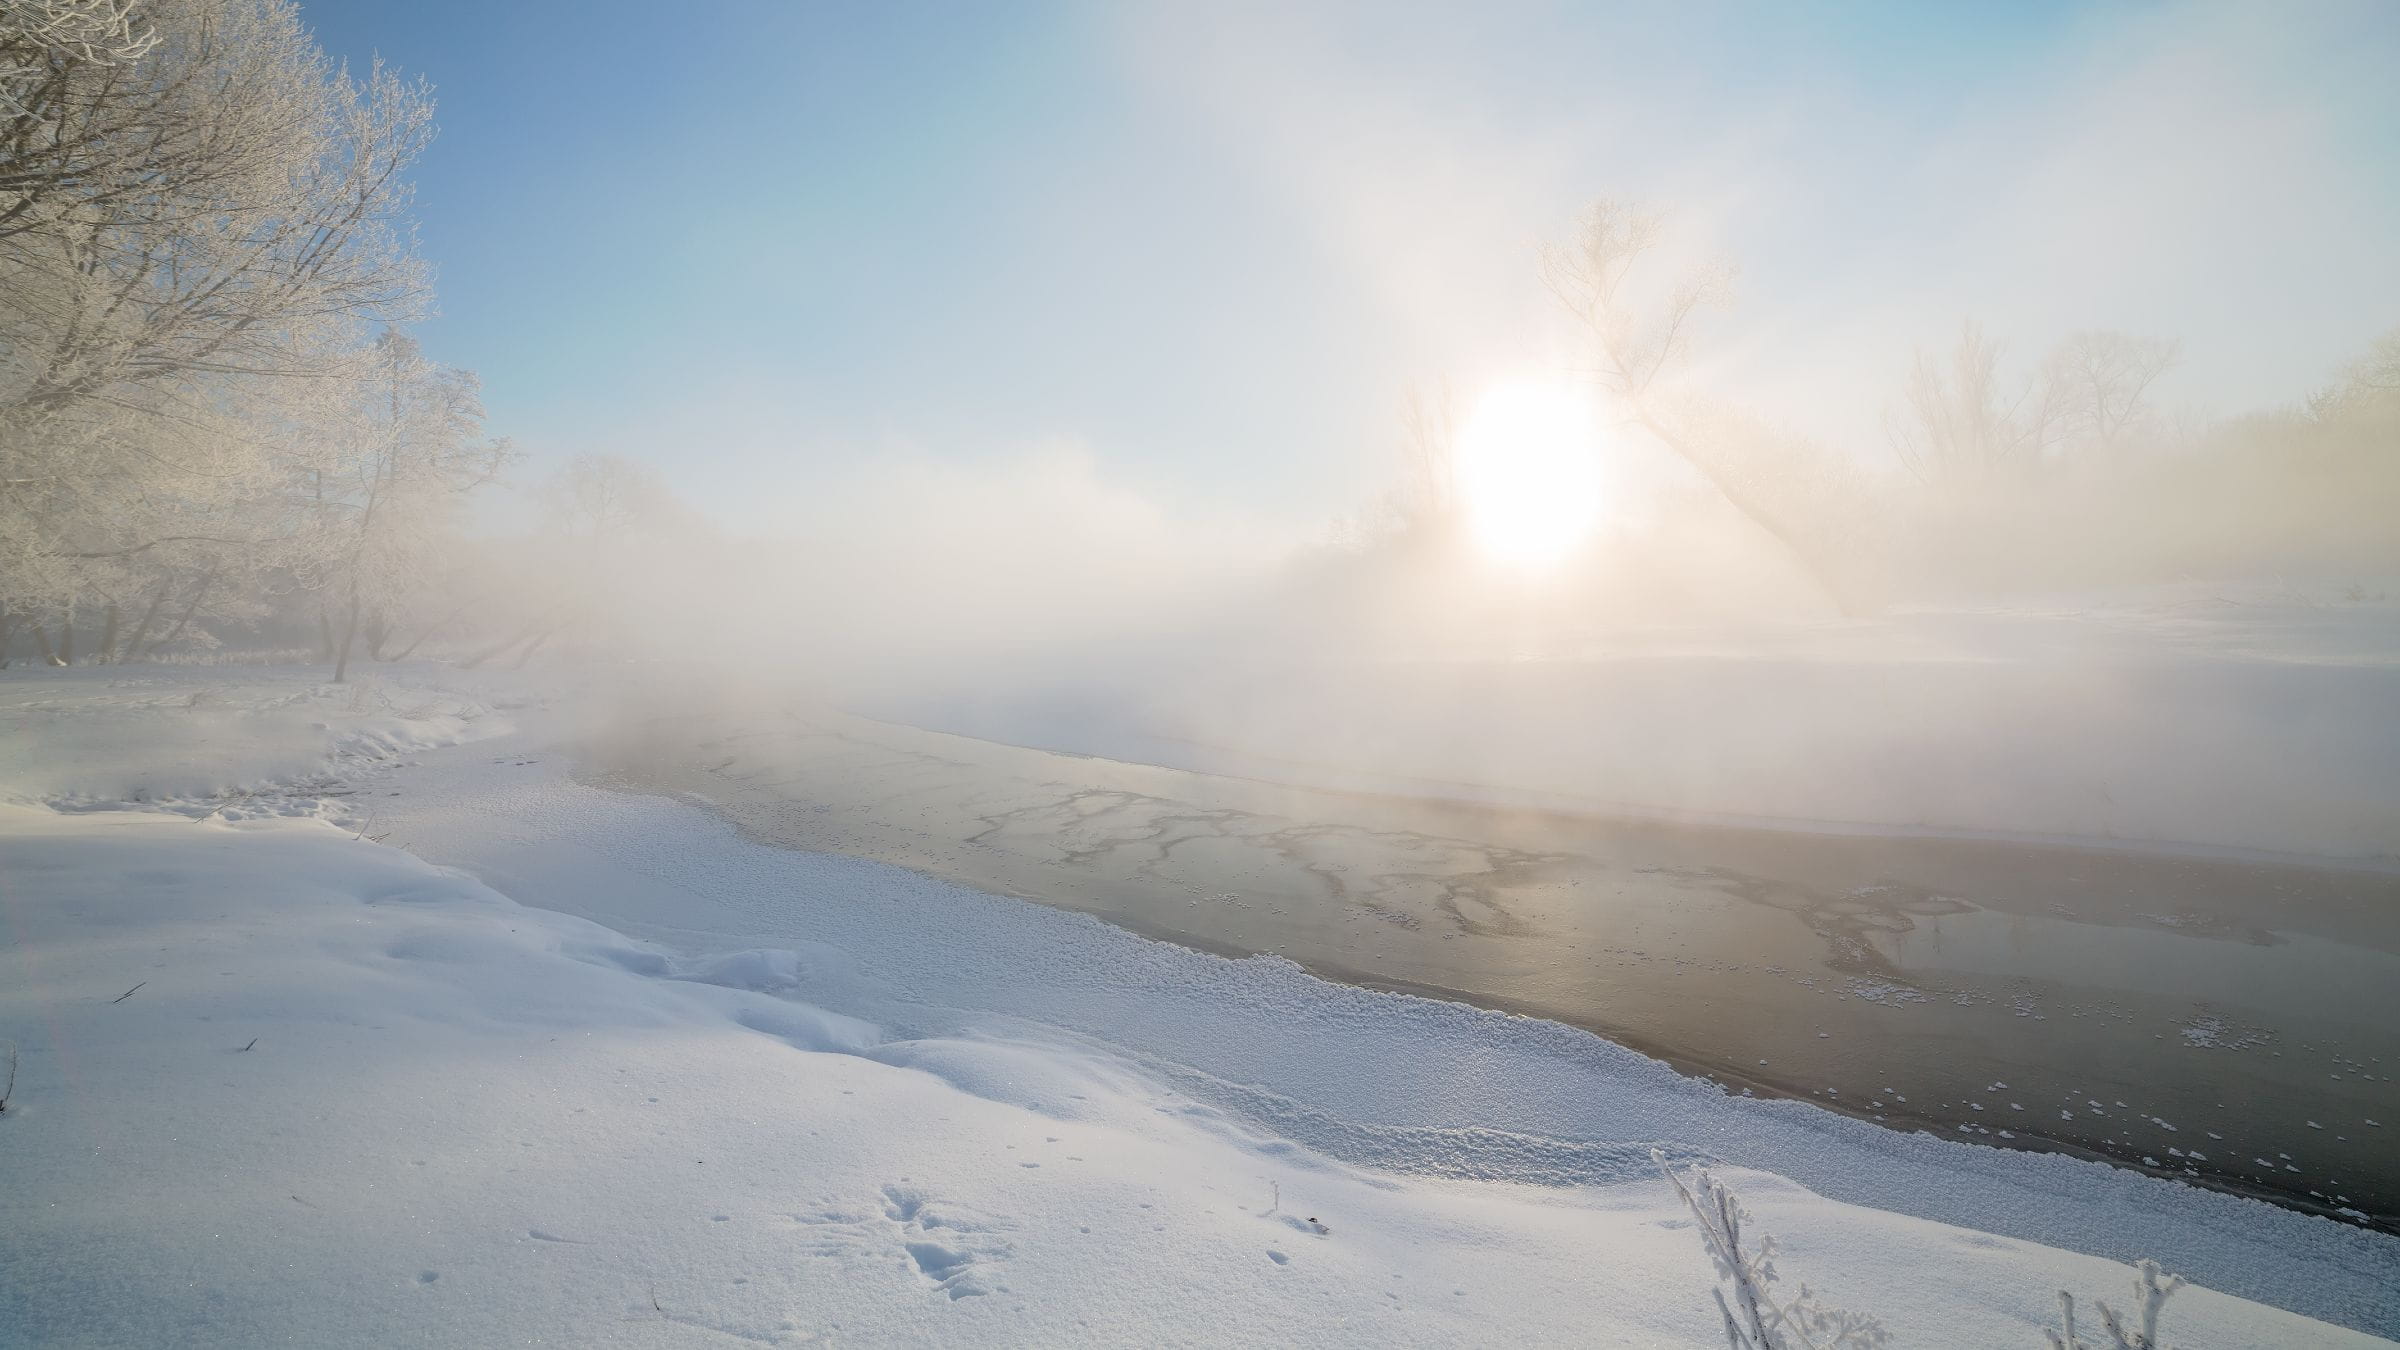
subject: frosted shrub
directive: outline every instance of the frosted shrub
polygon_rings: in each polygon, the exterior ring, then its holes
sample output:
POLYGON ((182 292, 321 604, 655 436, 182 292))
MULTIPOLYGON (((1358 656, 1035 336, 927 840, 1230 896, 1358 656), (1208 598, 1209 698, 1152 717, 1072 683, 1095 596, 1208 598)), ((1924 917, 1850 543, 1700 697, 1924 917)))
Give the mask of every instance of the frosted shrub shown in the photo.
POLYGON ((1730 1190, 1704 1168, 1693 1168, 1688 1182, 1669 1167, 1659 1150, 1651 1155, 1689 1209, 1722 1282, 1732 1285, 1733 1297, 1729 1303, 1723 1287, 1713 1291, 1731 1350, 1875 1350, 1888 1344, 1888 1332, 1874 1317, 1824 1305, 1805 1284, 1791 1301, 1779 1304, 1770 1288, 1779 1278, 1774 1266, 1775 1243, 1771 1235, 1759 1233, 1746 1248, 1743 1227, 1751 1219, 1730 1190))
POLYGON ((2160 1268, 2155 1261, 2145 1259, 2137 1264, 2134 1289, 2139 1306, 2139 1330, 2128 1332, 2119 1314, 2106 1303, 2094 1302, 2109 1340, 2105 1348, 2079 1338, 2076 1327, 2074 1298, 2064 1290, 2059 1292, 2062 1328, 2044 1330, 2052 1350, 2166 1350, 2157 1339, 2158 1314, 2168 1297, 2187 1283, 2179 1276, 2167 1276, 2162 1283, 2160 1268))
MULTIPOLYGON (((1744 1234, 1751 1217, 1728 1188, 1704 1168, 1691 1168, 1688 1180, 1668 1165, 1662 1153, 1654 1149, 1651 1156, 1687 1207, 1723 1284, 1732 1286, 1731 1300, 1723 1287, 1713 1290, 1730 1350, 1875 1350, 1888 1344, 1888 1332, 1875 1317, 1822 1304, 1806 1285, 1787 1303, 1779 1303, 1769 1288, 1777 1282, 1774 1238, 1766 1233, 1744 1234)), ((2102 1344, 2082 1339, 2077 1330, 2073 1295, 2059 1291, 2062 1328, 2044 1330, 2051 1350, 2169 1350, 2157 1338, 2158 1315, 2168 1297, 2187 1283, 2179 1276, 2163 1276, 2157 1263, 2146 1259, 2136 1264, 2134 1290, 2138 1306, 2137 1328, 2129 1330, 2123 1316, 2107 1304, 2094 1301, 2108 1340, 2102 1344)))

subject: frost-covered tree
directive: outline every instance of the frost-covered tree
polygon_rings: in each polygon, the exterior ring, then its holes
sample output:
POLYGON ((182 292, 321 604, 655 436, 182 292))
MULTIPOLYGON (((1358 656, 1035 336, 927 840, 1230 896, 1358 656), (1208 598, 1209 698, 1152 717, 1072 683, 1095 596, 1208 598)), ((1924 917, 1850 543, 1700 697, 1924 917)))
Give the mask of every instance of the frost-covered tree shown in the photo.
POLYGON ((658 631, 740 623, 746 606, 697 604, 722 562, 720 544, 652 468, 635 460, 611 454, 581 454, 542 482, 538 494, 545 513, 540 531, 512 545, 516 560, 505 568, 516 583, 488 609, 493 644, 468 656, 473 663, 514 654, 520 663, 551 644, 576 644, 615 654, 645 639, 688 646, 658 631))
POLYGON ((2179 343, 2109 331, 2078 331, 2064 340, 2031 372, 2012 382, 2000 369, 2006 346, 1969 320, 1945 360, 1918 348, 1899 402, 1886 415, 1887 435, 1898 458, 1920 481, 1949 487, 1973 489, 2032 474, 2053 453, 2081 448, 2106 450, 2119 447, 2151 417, 2147 391, 2179 359, 2179 343))
POLYGON ((663 476, 651 467, 617 454, 579 454, 541 484, 545 531, 562 539, 604 548, 632 534, 664 523, 681 512, 663 476))
POLYGON ((9 119, 12 134, 20 120, 39 126, 45 106, 61 96, 60 81, 76 66, 107 67, 132 65, 158 43, 157 29, 137 17, 133 0, 0 0, 0 118, 9 119))
POLYGON ((1595 376, 1601 391, 1646 431, 1693 470, 1746 520, 1777 542, 1800 571, 1845 613, 1858 612, 1860 601, 1836 574, 1822 522, 1803 522, 1790 501, 1775 501, 1770 487, 1788 480, 1789 473, 1761 472, 1745 458, 1762 440, 1751 436, 1730 444, 1712 437, 1711 430, 1744 420, 1674 384, 1674 377, 1689 355, 1704 311, 1728 302, 1734 271, 1726 264, 1700 265, 1665 279, 1652 275, 1668 230, 1663 212, 1604 199, 1586 209, 1569 241, 1544 250, 1541 272, 1550 291, 1588 334, 1596 361, 1595 376))
POLYGON ((384 628, 410 615, 448 551, 467 492, 493 480, 509 454, 505 442, 482 439, 483 410, 473 374, 429 362, 413 339, 389 330, 326 387, 336 396, 298 431, 303 441, 285 466, 305 543, 297 563, 304 588, 318 594, 337 683, 345 679, 363 620, 384 628))
MULTIPOLYGON (((295 420, 287 405, 316 403, 376 326, 414 313, 424 290, 405 221, 404 169, 431 133, 427 93, 379 68, 355 80, 314 46, 290 0, 0 0, 0 602, 31 623, 100 611, 104 656, 154 642, 138 619, 171 612, 178 595, 230 595, 223 573, 271 564, 281 472, 275 429, 295 420)), ((51 654, 72 660, 71 625, 51 654)))
POLYGON ((2350 364, 2335 383, 2311 397, 2308 412, 2318 423, 2354 422, 2364 424, 2379 424, 2384 428, 2400 427, 2400 328, 2380 336, 2365 354, 2350 364))
POLYGON ((1886 430, 1895 453, 1911 472, 1926 483, 1983 484, 2034 466, 2057 440, 2061 421, 2056 382, 2035 377, 2009 387, 1999 369, 2004 347, 1971 321, 1964 325, 1946 360, 1938 360, 1922 348, 1916 351, 1899 406, 1887 413, 1886 430))
POLYGON ((2046 387, 2046 402, 2055 412, 2064 441, 2104 449, 2114 449, 2140 428, 2150 415, 2148 389, 2180 358, 2180 343, 2167 339, 2138 337, 2114 331, 2085 331, 2072 334, 2046 358, 2040 377, 2046 387))

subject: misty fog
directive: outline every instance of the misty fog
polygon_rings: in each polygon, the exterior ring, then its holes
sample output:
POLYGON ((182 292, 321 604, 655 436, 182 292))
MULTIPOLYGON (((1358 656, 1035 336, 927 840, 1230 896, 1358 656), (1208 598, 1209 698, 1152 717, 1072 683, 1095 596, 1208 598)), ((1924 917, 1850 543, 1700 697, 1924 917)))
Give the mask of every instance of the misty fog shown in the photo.
POLYGON ((2357 1343, 2400 1332, 2400 1097, 2400 429, 2400 12, 2384 5, 1660 6, 1045 3, 992 7, 0 0, 0 878, 20 980, 0 984, 0 1126, 29 1183, 0 1221, 0 1342, 259 1344, 679 1336, 913 1344, 1506 1344, 1885 1345, 2077 1340, 2069 1286, 2132 1275, 2145 1319, 2191 1276, 2192 1344, 2357 1343), (1735 1183, 1767 1212, 1859 1315, 1773 1282, 1735 1183))
MULTIPOLYGON (((1809 440, 1712 376, 1706 354, 1740 334, 1737 302, 1678 308, 1691 282, 1640 255, 1579 357, 1542 376, 1586 409, 1594 502, 1555 551, 1530 562, 1489 548, 1457 443, 1478 391, 1446 380, 1411 390, 1389 416, 1387 469, 1335 517, 1310 524, 1147 489, 1092 447, 1064 441, 974 460, 900 449, 830 471, 772 525, 717 522, 681 498, 671 470, 606 455, 520 476, 512 524, 466 536, 377 615, 399 645, 493 661, 653 662, 783 687, 857 711, 1020 743, 1269 776, 1355 774, 1380 785, 1722 818, 2132 839, 2365 857, 2386 853, 2396 817, 2393 578, 2400 575, 2400 336, 2385 336, 2281 405, 2205 416, 2161 405, 2160 387, 2187 358, 2180 340, 2088 330, 2013 344, 1970 324, 1924 341, 1907 365, 1845 397, 1882 413, 1879 441, 1843 447, 1809 440), (1614 330, 1654 368, 1589 378, 1614 330), (1645 325, 1672 324, 1673 347, 1643 348, 1645 325)), ((312 599, 298 588, 270 598, 283 642, 306 641, 312 599)), ((1528 290, 1576 243, 1571 222, 1551 252, 1524 258, 1528 290)))
MULTIPOLYGON (((1097 282, 1160 281, 1121 321, 1163 345, 1084 378, 1174 397, 1029 435, 1017 392, 978 428, 973 399, 1094 341, 1024 310, 986 370, 875 339, 875 360, 915 393, 876 429, 812 430, 812 391, 735 352, 680 396, 653 383, 549 426, 486 414, 470 377, 411 344, 402 366, 375 356, 374 324, 432 311, 427 272, 400 235, 344 245, 356 281, 292 330, 332 378, 224 372, 183 353, 196 334, 130 331, 97 342, 60 326, 73 285, 22 238, 12 246, 11 414, 57 444, 100 446, 46 498, 11 494, 8 660, 167 658, 254 647, 466 661, 663 662, 785 679, 837 704, 976 710, 971 730, 1039 737, 1031 707, 1068 699, 1153 734, 1258 751, 1292 724, 1363 717, 1341 691, 1365 667, 1400 685, 1531 660, 1623 685, 1634 661, 1683 670, 1675 708, 1593 694, 1621 722, 1740 751, 1723 773, 1820 771, 1802 758, 1853 739, 1830 725, 1768 762, 1743 716, 1788 693, 1795 728, 1880 704, 1895 677, 1930 721, 2069 731, 2145 688, 2133 668, 2181 658, 2377 665, 2389 656, 2391 578, 2400 574, 2400 341, 2378 175, 2354 164, 2358 90, 2315 78, 2350 19, 2332 12, 2290 29, 2234 8, 2081 20, 2034 82, 1959 105, 1945 123, 1905 134, 1871 119, 1830 72, 1784 76, 1782 106, 1749 122, 1657 72, 1587 82, 1543 56, 1520 72, 1573 115, 1531 122, 1472 64, 1439 74, 1441 51, 1494 52, 1538 24, 1521 14, 1481 30, 1425 13, 1375 53, 1343 51, 1331 17, 1166 9, 1100 23, 1101 59, 1136 78, 1166 154, 1237 166, 1331 271, 1310 321, 1356 341, 1306 352, 1261 331, 1211 369, 1174 333, 1226 324, 1164 259, 1069 249, 1097 282), (1457 441, 1498 391, 1520 386, 1573 406, 1576 520, 1530 564, 1483 527, 1493 492, 1564 501, 1558 465, 1491 479, 1457 441), (177 400, 208 407, 201 476, 162 475, 140 419, 177 400), (45 344, 133 395, 79 412, 32 361, 45 344), (1320 400, 1295 419, 1291 376, 1316 372, 1320 400), (1808 134, 1810 125, 1886 162, 1876 172, 1808 134), (1251 730, 1241 691, 1275 688, 1251 730)), ((1847 820, 1862 809, 1795 787, 1736 803, 1663 762, 1543 786, 1624 805, 1847 820)), ((393 80, 374 150, 399 165, 425 150, 430 93, 393 80)), ((1738 44, 1652 17, 1618 27, 1627 54, 1738 44)), ((1351 742, 1439 736, 1434 706, 1400 702, 1351 742)), ((2189 710, 2254 717, 2232 687, 2189 710)), ((1450 754, 1409 771, 1484 781, 1450 754)))

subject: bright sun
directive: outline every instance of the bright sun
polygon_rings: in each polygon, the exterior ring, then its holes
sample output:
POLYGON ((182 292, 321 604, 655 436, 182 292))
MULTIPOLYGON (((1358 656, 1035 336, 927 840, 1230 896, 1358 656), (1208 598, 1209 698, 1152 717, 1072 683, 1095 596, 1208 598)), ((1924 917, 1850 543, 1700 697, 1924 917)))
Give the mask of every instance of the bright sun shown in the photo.
POLYGON ((1558 384, 1526 380, 1495 385, 1480 398, 1460 431, 1455 447, 1454 480, 1475 542, 1496 561, 1530 570, 1555 565, 1587 538, 1597 524, 1603 503, 1597 426, 1588 396, 1558 384))

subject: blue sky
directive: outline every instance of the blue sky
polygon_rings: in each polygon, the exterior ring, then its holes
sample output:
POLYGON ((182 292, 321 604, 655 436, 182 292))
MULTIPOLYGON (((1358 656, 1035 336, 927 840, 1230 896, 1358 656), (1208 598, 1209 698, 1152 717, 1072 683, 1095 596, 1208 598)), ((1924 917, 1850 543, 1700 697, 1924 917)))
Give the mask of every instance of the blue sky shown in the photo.
POLYGON ((482 373, 494 426, 543 458, 595 448, 653 459, 706 509, 769 524, 880 456, 972 460, 1075 444, 1111 479, 1192 509, 1306 518, 1350 507, 1387 474, 1405 389, 1559 361, 1559 335, 1534 278, 1533 250, 1589 196, 1615 192, 1673 203, 1696 245, 1741 260, 1744 298, 1711 347, 1721 381, 1776 416, 1860 449, 1912 341, 1940 339, 1971 314, 2033 351, 2075 326, 2180 335, 2192 355, 2169 393, 2214 410, 2290 397, 2372 334, 2400 322, 2400 183, 2388 134, 2400 100, 2375 73, 2400 53, 2400 10, 2317 5, 2285 20, 2256 7, 1391 5, 873 4, 303 0, 326 48, 357 65, 375 54, 436 84, 442 134, 416 174, 424 251, 440 267, 441 316, 423 331, 436 355, 482 373))

